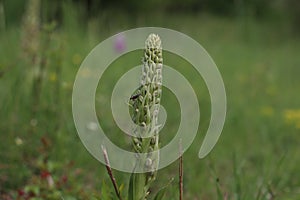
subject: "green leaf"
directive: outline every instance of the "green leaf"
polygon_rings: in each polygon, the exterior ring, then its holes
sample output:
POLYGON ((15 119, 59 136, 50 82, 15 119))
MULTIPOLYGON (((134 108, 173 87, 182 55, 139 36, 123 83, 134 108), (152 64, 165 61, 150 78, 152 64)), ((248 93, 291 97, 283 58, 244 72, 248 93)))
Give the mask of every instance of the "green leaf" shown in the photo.
POLYGON ((128 194, 128 200, 140 200, 144 199, 145 195, 144 187, 145 185, 145 181, 146 179, 145 174, 139 173, 132 173, 130 179, 128 194))
POLYGON ((134 191, 133 184, 133 174, 131 174, 130 179, 128 191, 128 200, 134 200, 133 197, 134 197, 134 193, 133 189, 134 191))
POLYGON ((121 193, 123 191, 124 187, 124 183, 122 183, 119 187, 119 192, 121 193))
POLYGON ((106 200, 112 199, 110 197, 110 190, 108 186, 106 184, 104 180, 103 181, 101 189, 101 199, 106 200))
POLYGON ((223 196, 219 181, 218 177, 216 181, 216 186, 217 190, 218 200, 223 200, 223 196))
POLYGON ((167 187, 164 187, 158 191, 154 199, 155 200, 162 200, 166 192, 167 187))
POLYGON ((25 192, 27 193, 32 192, 36 195, 39 195, 40 193, 40 187, 37 185, 27 185, 24 189, 25 192))
POLYGON ((174 179, 172 178, 167 185, 166 185, 159 190, 154 198, 154 200, 162 200, 165 195, 166 191, 168 187, 172 182, 174 179))

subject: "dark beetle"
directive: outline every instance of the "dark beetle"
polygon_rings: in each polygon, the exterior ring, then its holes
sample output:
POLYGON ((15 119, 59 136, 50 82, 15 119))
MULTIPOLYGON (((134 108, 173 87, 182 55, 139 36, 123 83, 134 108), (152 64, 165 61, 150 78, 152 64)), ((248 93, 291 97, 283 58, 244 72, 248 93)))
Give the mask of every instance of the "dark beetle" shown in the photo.
POLYGON ((130 100, 134 100, 138 98, 141 94, 137 94, 135 95, 134 95, 130 97, 130 100))
POLYGON ((134 101, 135 100, 140 96, 141 96, 141 90, 144 85, 143 85, 139 86, 139 87, 135 92, 135 94, 130 97, 130 100, 134 101))

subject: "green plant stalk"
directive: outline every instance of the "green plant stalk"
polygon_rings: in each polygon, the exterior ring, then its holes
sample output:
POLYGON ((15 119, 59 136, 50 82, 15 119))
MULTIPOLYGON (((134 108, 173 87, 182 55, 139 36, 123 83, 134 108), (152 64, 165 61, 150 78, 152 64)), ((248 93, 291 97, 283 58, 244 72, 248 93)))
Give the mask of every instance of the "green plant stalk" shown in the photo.
POLYGON ((41 0, 29 0, 27 3, 26 9, 23 17, 22 26, 21 42, 22 52, 22 56, 25 62, 32 67, 28 70, 28 77, 32 83, 32 97, 33 101, 31 111, 32 111, 32 115, 34 118, 38 110, 41 91, 43 77, 42 77, 46 63, 46 55, 43 55, 45 46, 49 46, 48 40, 46 45, 42 45, 41 22, 40 18, 41 6, 41 0))
POLYGON ((159 133, 158 117, 162 88, 162 67, 163 65, 161 40, 158 35, 150 34, 145 43, 145 47, 143 59, 143 66, 141 80, 141 85, 134 96, 131 98, 130 103, 132 106, 132 118, 136 125, 134 130, 133 145, 136 153, 140 153, 137 161, 137 165, 145 169, 146 173, 133 174, 132 181, 134 185, 134 200, 142 200, 147 199, 151 182, 155 181, 159 158, 159 138, 158 131, 159 133))
MULTIPOLYGON (((21 44, 23 57, 26 62, 34 68, 36 68, 39 66, 40 58, 40 42, 41 28, 40 30, 41 24, 40 16, 41 8, 41 0, 30 0, 28 1, 27 2, 26 9, 22 20, 21 35, 21 44)), ((38 69, 34 69, 32 70, 36 70, 38 69)))

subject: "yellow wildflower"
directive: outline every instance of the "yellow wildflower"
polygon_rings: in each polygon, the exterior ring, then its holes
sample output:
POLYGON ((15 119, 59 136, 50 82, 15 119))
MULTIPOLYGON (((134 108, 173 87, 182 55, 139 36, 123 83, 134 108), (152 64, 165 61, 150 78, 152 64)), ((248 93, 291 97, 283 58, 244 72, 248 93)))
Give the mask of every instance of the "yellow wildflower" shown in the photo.
POLYGON ((300 109, 294 109, 296 110, 288 109, 284 111, 284 118, 286 123, 290 125, 294 125, 297 129, 300 129, 300 109))

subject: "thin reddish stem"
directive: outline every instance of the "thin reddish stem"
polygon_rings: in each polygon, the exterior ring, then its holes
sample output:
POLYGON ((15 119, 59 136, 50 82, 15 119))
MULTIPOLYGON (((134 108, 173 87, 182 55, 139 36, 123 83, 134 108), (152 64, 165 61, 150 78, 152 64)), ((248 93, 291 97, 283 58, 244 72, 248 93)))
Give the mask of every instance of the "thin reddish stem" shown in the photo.
POLYGON ((102 147, 102 150, 104 157, 106 165, 106 168, 108 173, 111 180, 116 194, 119 200, 122 200, 122 198, 120 194, 120 192, 118 188, 119 188, 117 184, 116 180, 112 173, 112 169, 111 169, 109 161, 107 152, 104 146, 100 146, 102 147))

